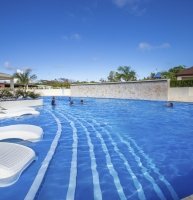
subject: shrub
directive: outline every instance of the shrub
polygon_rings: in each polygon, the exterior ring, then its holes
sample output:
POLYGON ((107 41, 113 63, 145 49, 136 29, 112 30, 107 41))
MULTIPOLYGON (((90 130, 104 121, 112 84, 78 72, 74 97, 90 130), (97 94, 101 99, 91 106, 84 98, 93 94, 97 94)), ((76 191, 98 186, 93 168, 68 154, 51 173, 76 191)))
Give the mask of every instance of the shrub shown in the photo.
POLYGON ((0 98, 3 99, 13 98, 14 96, 11 90, 9 89, 1 89, 0 92, 0 98))
POLYGON ((171 81, 170 82, 170 87, 193 87, 193 80, 173 80, 171 81))
POLYGON ((13 91, 9 89, 1 89, 0 92, 0 99, 4 100, 13 99, 24 98, 24 99, 29 97, 30 98, 35 99, 39 97, 40 95, 40 94, 30 91, 25 92, 25 91, 21 89, 16 89, 18 90, 13 91))
POLYGON ((15 92, 15 96, 16 98, 23 97, 21 98, 26 98, 25 92, 23 90, 19 89, 18 88, 15 92))
POLYGON ((29 97, 33 99, 38 99, 36 98, 40 97, 40 94, 30 91, 27 92, 27 97, 29 97))

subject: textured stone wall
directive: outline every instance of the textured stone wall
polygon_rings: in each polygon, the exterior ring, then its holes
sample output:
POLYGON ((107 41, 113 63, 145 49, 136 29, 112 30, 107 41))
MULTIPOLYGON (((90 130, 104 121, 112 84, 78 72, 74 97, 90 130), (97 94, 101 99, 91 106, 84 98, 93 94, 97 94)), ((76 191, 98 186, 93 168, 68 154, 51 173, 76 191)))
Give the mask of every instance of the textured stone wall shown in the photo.
POLYGON ((35 92, 40 94, 42 96, 69 96, 71 95, 71 91, 70 89, 66 89, 63 88, 59 89, 35 89, 35 92))
POLYGON ((154 81, 141 81, 118 83, 108 83, 92 84, 72 85, 71 88, 71 96, 78 97, 86 97, 107 98, 114 98, 129 99, 133 99, 154 100, 168 100, 168 84, 167 80, 158 80, 154 81))

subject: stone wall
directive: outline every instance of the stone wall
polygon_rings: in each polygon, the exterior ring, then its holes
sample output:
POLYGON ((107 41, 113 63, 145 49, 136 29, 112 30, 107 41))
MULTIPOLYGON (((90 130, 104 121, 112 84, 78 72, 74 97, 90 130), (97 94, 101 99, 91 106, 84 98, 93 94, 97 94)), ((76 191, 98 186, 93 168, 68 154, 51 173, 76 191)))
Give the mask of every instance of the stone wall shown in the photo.
POLYGON ((71 90, 69 89, 62 88, 60 89, 35 89, 35 92, 40 94, 42 96, 70 96, 71 94, 71 90))
POLYGON ((134 81, 130 82, 114 83, 107 83, 91 84, 71 85, 71 96, 78 97, 87 97, 106 98, 110 98, 131 99, 152 100, 164 100, 162 101, 168 100, 168 81, 166 80, 156 80, 154 81, 134 81))

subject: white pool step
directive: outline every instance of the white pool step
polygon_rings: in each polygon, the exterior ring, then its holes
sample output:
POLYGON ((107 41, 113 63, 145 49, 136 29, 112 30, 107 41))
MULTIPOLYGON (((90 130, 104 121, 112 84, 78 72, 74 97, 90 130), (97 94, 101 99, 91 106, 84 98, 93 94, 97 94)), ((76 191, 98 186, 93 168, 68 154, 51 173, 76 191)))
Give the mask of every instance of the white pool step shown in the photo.
POLYGON ((17 117, 25 115, 37 115, 40 113, 33 108, 31 107, 12 107, 14 108, 6 109, 0 109, 0 119, 10 118, 13 117, 17 117))
POLYGON ((32 162, 36 157, 35 152, 31 149, 27 147, 22 145, 4 142, 0 142, 0 187, 5 187, 14 184, 19 178, 21 174, 32 162))
POLYGON ((43 136, 43 129, 41 127, 33 125, 23 124, 19 124, 17 125, 12 125, 1 127, 0 128, 0 140, 9 139, 18 139, 27 140, 33 142, 40 141, 43 136))

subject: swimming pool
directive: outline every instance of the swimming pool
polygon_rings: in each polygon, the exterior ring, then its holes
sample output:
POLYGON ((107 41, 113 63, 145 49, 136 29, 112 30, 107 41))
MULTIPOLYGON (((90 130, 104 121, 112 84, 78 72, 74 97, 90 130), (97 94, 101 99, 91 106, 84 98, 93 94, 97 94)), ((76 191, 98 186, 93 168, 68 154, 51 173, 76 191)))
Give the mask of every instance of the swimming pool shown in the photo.
POLYGON ((37 156, 37 160, 23 172, 20 178, 14 185, 4 188, 0 188, 0 199, 23 199, 54 200, 67 199, 86 200, 99 199, 110 200, 123 199, 140 200, 145 199, 149 200, 164 199, 180 199, 193 193, 193 104, 175 103, 173 108, 164 107, 164 102, 107 99, 84 99, 84 104, 82 105, 79 98, 74 98, 74 105, 70 106, 67 98, 63 97, 59 97, 55 100, 57 104, 54 108, 50 106, 51 98, 44 98, 44 106, 37 109, 42 113, 38 116, 28 116, 12 119, 1 120, 1 126, 13 124, 27 123, 37 125, 42 127, 44 131, 44 137, 42 141, 35 143, 17 140, 11 141, 28 146, 36 151, 37 156))

